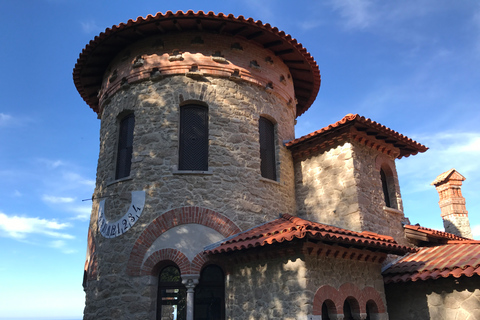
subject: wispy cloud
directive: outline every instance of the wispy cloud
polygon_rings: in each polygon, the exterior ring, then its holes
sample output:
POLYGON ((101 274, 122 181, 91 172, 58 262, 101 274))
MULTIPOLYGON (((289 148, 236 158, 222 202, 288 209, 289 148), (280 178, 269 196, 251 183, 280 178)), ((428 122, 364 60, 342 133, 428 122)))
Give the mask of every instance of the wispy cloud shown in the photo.
POLYGON ((376 19, 374 11, 372 9, 372 1, 368 0, 334 0, 330 2, 333 9, 338 12, 343 21, 346 28, 349 29, 362 29, 367 27, 371 25, 374 21, 376 19))
POLYGON ((53 219, 52 220, 37 218, 14 216, 9 216, 3 213, 0 213, 0 229, 3 230, 2 235, 8 237, 18 240, 22 240, 31 235, 42 235, 59 239, 74 239, 74 236, 69 234, 60 232, 59 231, 71 226, 67 223, 60 223, 53 219))
POLYGON ((426 136, 415 136, 414 138, 430 147, 426 153, 398 162, 397 166, 402 175, 402 180, 409 185, 408 189, 411 193, 433 189, 429 184, 440 174, 452 168, 457 169, 462 175, 467 176, 473 181, 478 181, 480 173, 480 162, 471 160, 480 158, 480 132, 442 132, 426 136))
POLYGON ((14 118, 10 115, 2 113, 0 113, 0 127, 5 126, 9 124, 10 124, 13 119, 14 118))
POLYGON ((81 25, 83 32, 88 34, 95 33, 99 33, 100 30, 101 32, 101 28, 97 25, 95 21, 91 20, 89 20, 81 22, 81 25))
POLYGON ((55 240, 49 242, 49 246, 53 248, 58 249, 64 253, 68 254, 72 254, 77 252, 77 250, 72 249, 68 248, 68 245, 66 241, 62 240, 55 240))
POLYGON ((76 200, 74 199, 76 198, 68 197, 62 197, 47 195, 43 195, 42 198, 42 200, 46 202, 55 204, 62 203, 71 203, 76 200))

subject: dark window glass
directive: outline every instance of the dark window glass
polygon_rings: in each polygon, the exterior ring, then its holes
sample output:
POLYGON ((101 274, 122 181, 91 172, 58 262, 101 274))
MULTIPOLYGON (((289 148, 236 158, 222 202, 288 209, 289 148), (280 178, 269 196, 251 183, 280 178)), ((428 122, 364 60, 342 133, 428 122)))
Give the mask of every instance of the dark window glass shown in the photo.
POLYGON ((385 201, 385 205, 388 207, 391 207, 391 204, 389 192, 389 187, 387 182, 387 178, 384 170, 382 168, 380 171, 382 186, 385 201))
POLYGON ((275 148, 275 139, 274 124, 266 118, 260 117, 259 124, 260 155, 261 163, 261 175, 266 178, 276 180, 275 148))
POLYGON ((197 105, 186 105, 181 107, 180 112, 180 130, 179 153, 179 170, 185 170, 208 171, 208 110, 206 107, 197 105))
POLYGON ((221 320, 225 319, 224 294, 225 289, 224 282, 224 274, 220 267, 213 265, 208 265, 202 272, 199 280, 199 284, 196 286, 195 291, 194 320, 221 320))
POLYGON ((354 320, 352 313, 351 307, 349 302, 345 300, 343 308, 344 316, 344 320, 354 320))
POLYGON ((168 266, 163 268, 159 276, 159 280, 157 300, 157 320, 169 320, 173 319, 182 320, 186 320, 186 290, 181 281, 180 273, 177 267, 173 266, 168 266))
POLYGON ((135 119, 133 114, 129 114, 123 118, 120 122, 119 131, 119 136, 117 156, 116 179, 127 177, 130 175, 131 163, 133 147, 133 135, 135 119))
POLYGON ((325 301, 322 305, 322 320, 330 320, 329 312, 328 307, 325 301))

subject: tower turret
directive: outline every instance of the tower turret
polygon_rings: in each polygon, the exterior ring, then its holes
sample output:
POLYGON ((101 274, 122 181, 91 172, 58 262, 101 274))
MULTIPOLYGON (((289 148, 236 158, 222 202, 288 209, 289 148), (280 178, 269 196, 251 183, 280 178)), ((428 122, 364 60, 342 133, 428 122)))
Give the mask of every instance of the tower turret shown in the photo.
POLYGON ((222 280, 216 286, 206 286, 202 279, 223 279, 225 270, 219 261, 211 261, 203 253, 206 246, 277 217, 280 212, 295 214, 293 160, 283 141, 294 140, 294 119, 307 110, 314 100, 321 84, 317 64, 302 45, 285 33, 262 22, 229 15, 189 11, 185 13, 178 11, 135 19, 107 29, 88 44, 81 53, 73 72, 74 82, 80 94, 101 120, 99 157, 89 235, 89 254, 84 284, 86 293, 85 319, 162 319, 175 313, 177 319, 194 319, 193 308, 198 319, 206 318, 206 312, 225 314, 225 304, 209 305, 208 298, 223 300, 222 280))

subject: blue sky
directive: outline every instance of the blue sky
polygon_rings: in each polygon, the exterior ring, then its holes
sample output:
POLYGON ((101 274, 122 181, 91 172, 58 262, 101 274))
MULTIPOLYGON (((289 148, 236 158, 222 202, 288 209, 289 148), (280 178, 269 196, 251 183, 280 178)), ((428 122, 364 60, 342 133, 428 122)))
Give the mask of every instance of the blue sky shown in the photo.
POLYGON ((297 120, 297 137, 312 132, 338 120, 348 113, 360 113, 431 148, 426 153, 399 160, 397 166, 405 211, 411 222, 434 228, 442 228, 437 192, 430 183, 442 172, 455 168, 467 178, 462 188, 475 238, 480 239, 480 44, 480 3, 473 1, 414 0, 396 1, 371 0, 317 1, 306 0, 164 1, 39 0, 21 1, 0 0, 0 17, 4 27, 0 35, 0 175, 0 318, 26 317, 55 319, 82 318, 84 297, 81 286, 91 202, 81 200, 90 198, 93 192, 99 144, 99 120, 77 93, 72 80, 72 70, 80 52, 87 43, 106 28, 137 17, 161 12, 193 9, 241 15, 268 23, 291 35, 304 45, 318 63, 322 77, 320 92, 311 109, 297 120))

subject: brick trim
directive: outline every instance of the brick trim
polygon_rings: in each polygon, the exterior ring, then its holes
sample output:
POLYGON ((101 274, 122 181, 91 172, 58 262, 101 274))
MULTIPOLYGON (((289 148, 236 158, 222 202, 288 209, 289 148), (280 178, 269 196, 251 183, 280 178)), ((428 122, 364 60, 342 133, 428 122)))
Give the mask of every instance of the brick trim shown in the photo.
MULTIPOLYGON (((146 253, 156 239, 168 230, 177 226, 185 224, 200 224, 215 230, 224 236, 225 238, 240 232, 241 230, 236 226, 232 220, 219 213, 209 209, 198 207, 181 207, 166 212, 151 222, 143 231, 136 241, 131 251, 127 267, 127 275, 138 276, 152 273, 153 267, 150 263, 156 261, 158 264, 157 258, 152 258, 151 262, 149 262, 149 266, 142 267, 144 257, 146 253)), ((193 260, 195 270, 202 259, 197 256, 193 260)), ((145 263, 151 259, 149 258, 145 263)))
POLYGON ((171 248, 165 248, 157 251, 150 255, 141 268, 140 275, 154 275, 155 266, 162 261, 170 261, 176 264, 179 269, 181 274, 189 274, 190 268, 190 263, 187 257, 181 252, 175 249, 171 248))
POLYGON ((335 305, 336 313, 339 314, 343 314, 343 306, 345 299, 355 303, 351 305, 353 313, 366 313, 366 308, 367 302, 373 302, 376 306, 378 310, 378 313, 385 313, 386 311, 383 301, 379 292, 372 287, 366 287, 361 290, 355 285, 351 283, 343 283, 338 290, 333 287, 328 285, 324 285, 318 288, 314 296, 313 303, 313 315, 322 315, 322 306, 324 302, 329 300, 335 305))

